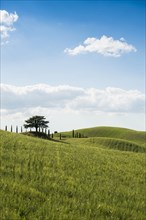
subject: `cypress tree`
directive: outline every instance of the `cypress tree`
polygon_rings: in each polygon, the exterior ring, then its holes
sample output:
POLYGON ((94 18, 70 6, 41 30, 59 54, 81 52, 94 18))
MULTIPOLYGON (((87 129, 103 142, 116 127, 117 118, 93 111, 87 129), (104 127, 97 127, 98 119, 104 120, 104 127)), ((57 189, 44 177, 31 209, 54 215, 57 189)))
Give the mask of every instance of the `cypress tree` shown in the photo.
POLYGON ((75 134, 74 133, 74 129, 72 132, 72 135, 73 139, 75 134))

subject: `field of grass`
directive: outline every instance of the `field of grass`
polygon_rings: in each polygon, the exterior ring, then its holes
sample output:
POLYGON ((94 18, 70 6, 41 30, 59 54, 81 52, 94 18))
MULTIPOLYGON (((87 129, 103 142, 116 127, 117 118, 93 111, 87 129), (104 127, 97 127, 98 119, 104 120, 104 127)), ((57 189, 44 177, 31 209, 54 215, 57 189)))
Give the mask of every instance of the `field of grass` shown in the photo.
POLYGON ((105 138, 98 137, 100 138, 95 137, 91 138, 81 138, 80 141, 76 138, 72 139, 68 139, 68 143, 74 144, 73 143, 78 145, 78 143, 82 144, 84 146, 90 147, 95 147, 109 149, 113 149, 123 151, 129 151, 133 152, 146 153, 146 146, 143 144, 138 144, 134 142, 130 141, 122 140, 123 139, 108 138, 103 137, 105 138))
POLYGON ((31 137, 20 134, 16 134, 8 132, 0 131, 1 141, 1 200, 0 204, 1 210, 1 220, 7 220, 92 220, 146 220, 146 197, 145 176, 146 172, 145 167, 145 150, 143 134, 139 132, 132 138, 134 131, 128 130, 126 135, 125 129, 121 130, 121 137, 118 130, 116 135, 116 127, 113 131, 109 131, 109 135, 103 136, 104 132, 99 137, 91 132, 92 135, 88 133, 89 138, 69 138, 59 142, 31 137))

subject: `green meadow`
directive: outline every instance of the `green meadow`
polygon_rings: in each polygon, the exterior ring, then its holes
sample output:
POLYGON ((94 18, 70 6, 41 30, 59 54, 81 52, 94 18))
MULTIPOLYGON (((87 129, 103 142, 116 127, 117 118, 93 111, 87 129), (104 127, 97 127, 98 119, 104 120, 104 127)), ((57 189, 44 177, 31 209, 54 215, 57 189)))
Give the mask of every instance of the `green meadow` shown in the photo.
POLYGON ((111 220, 146 220, 146 186, 145 182, 146 166, 146 148, 145 143, 146 137, 146 133, 120 128, 98 127, 97 128, 83 129, 74 132, 79 132, 87 138, 72 138, 72 132, 63 132, 64 138, 59 141, 59 134, 56 135, 54 140, 46 140, 21 134, 17 134, 4 131, 0 131, 1 141, 1 199, 0 204, 2 220, 111 220))

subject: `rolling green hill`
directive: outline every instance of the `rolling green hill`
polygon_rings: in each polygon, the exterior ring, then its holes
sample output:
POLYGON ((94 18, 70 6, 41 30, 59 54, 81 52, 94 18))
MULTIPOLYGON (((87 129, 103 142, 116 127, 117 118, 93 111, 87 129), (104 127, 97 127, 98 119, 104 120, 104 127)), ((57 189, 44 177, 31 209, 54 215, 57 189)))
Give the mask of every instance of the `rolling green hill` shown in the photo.
POLYGON ((92 133, 90 129, 84 129, 88 134, 93 135, 89 138, 71 138, 58 142, 36 138, 8 132, 0 131, 1 141, 1 205, 1 220, 7 220, 13 219, 18 220, 91 220, 106 219, 123 220, 127 219, 132 220, 144 220, 146 217, 145 209, 146 199, 145 195, 146 191, 145 186, 145 159, 143 133, 136 132, 137 138, 132 137, 134 131, 124 130, 120 137, 117 135, 118 131, 106 128, 108 136, 103 137, 104 131, 98 138, 96 132, 92 133))
MULTIPOLYGON (((90 137, 106 137, 111 138, 122 139, 138 143, 138 144, 142 144, 146 143, 146 132, 142 131, 137 131, 124 128, 110 127, 93 127, 95 128, 90 128, 75 130, 75 133, 77 133, 77 132, 85 136, 90 137)), ((72 131, 68 132, 64 132, 62 133, 68 137, 72 137, 72 131)))
POLYGON ((79 145, 77 144, 82 144, 84 146, 91 147, 89 146, 94 147, 103 148, 116 150, 125 151, 137 152, 142 153, 146 153, 146 146, 142 144, 138 144, 134 142, 120 139, 112 138, 108 138, 104 137, 104 138, 99 137, 94 137, 92 138, 80 138, 82 139, 76 138, 72 139, 68 139, 68 143, 74 144, 79 145))

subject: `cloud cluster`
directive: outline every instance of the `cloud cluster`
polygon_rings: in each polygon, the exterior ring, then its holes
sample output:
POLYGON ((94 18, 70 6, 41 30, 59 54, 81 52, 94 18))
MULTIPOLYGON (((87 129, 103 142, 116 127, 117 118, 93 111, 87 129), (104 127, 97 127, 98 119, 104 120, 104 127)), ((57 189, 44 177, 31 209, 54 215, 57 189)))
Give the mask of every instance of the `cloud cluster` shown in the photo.
POLYGON ((63 51, 69 55, 70 55, 74 56, 79 54, 92 53, 94 52, 102 55, 105 56, 120 57, 122 54, 132 52, 132 51, 136 52, 136 48, 132 45, 127 43, 124 38, 120 38, 120 40, 115 40, 111 37, 108 37, 104 35, 99 39, 95 38, 87 38, 83 43, 83 45, 80 45, 72 49, 68 48, 67 48, 63 51))
POLYGON ((5 10, 0 10, 0 35, 2 40, 2 44, 6 43, 4 42, 9 42, 5 40, 9 37, 9 33, 16 30, 15 29, 13 26, 13 23, 17 21, 18 20, 18 16, 15 11, 15 13, 9 13, 5 10))
POLYGON ((94 88, 88 88, 88 89, 69 86, 70 85, 51 86, 44 84, 40 84, 29 86, 19 87, 10 85, 2 84, 1 87, 1 99, 2 109, 10 110, 23 109, 31 109, 40 107, 45 108, 52 110, 61 110, 63 109, 69 111, 80 112, 84 111, 85 112, 95 112, 118 113, 140 113, 144 112, 145 98, 144 94, 137 90, 124 90, 119 88, 115 88, 109 87, 103 90, 101 90, 94 88))

